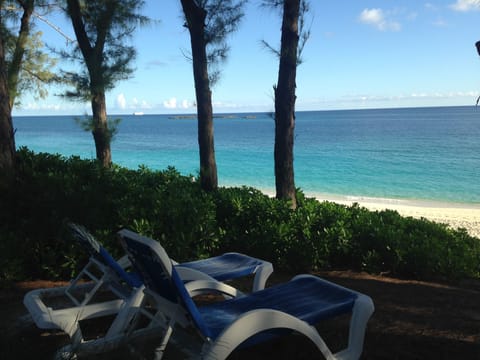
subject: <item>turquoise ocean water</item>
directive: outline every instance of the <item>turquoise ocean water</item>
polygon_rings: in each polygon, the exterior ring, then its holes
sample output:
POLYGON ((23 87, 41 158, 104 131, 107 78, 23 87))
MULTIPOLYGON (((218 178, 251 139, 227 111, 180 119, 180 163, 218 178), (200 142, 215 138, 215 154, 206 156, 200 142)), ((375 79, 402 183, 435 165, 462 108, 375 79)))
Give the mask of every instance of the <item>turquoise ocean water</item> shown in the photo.
MULTIPOLYGON (((461 203, 480 204, 480 107, 441 107, 437 108, 318 111, 297 113, 295 144, 295 184, 310 195, 340 195, 389 199, 429 200, 461 203)), ((134 169, 143 164, 153 169, 163 169, 170 165, 176 167, 181 173, 197 175, 199 167, 196 118, 176 118, 169 115, 122 115, 119 129, 112 145, 112 156, 115 163, 134 169)), ((214 120, 216 157, 220 185, 247 185, 274 192, 273 162, 274 124, 270 114, 257 113, 220 116, 214 120)), ((78 155, 84 158, 95 158, 95 152, 92 135, 77 126, 73 116, 13 117, 17 147, 26 146, 37 152, 59 153, 66 156, 78 155)))

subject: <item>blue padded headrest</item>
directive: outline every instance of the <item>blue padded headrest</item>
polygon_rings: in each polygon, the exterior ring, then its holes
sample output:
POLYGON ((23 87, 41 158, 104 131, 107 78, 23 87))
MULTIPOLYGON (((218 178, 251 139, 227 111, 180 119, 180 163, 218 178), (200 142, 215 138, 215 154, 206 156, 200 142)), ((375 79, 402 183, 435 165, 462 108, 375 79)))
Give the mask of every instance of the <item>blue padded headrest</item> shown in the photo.
POLYGON ((74 238, 82 245, 89 254, 102 262, 103 264, 108 266, 122 279, 131 287, 139 287, 143 284, 141 280, 133 274, 127 273, 115 260, 108 252, 108 251, 99 244, 90 232, 87 231, 85 227, 74 223, 69 223, 68 225, 74 238))

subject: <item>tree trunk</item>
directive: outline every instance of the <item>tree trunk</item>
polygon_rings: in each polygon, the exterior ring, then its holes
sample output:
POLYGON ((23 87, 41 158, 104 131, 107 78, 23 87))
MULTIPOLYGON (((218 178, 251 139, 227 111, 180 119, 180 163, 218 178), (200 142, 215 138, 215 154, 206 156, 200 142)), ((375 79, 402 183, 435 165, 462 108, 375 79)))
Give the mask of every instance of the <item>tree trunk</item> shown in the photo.
MULTIPOLYGON (((14 169, 15 161, 15 145, 13 125, 12 121, 7 78, 4 47, 4 39, 0 36, 0 171, 3 175, 8 173, 12 174, 14 169)), ((0 23, 3 21, 0 13, 0 23)))
POLYGON ((92 133, 94 138, 97 160, 105 167, 110 167, 112 162, 111 153, 111 135, 108 128, 106 107, 105 92, 98 92, 100 93, 93 94, 91 103, 92 107, 93 121, 93 128, 92 133))
POLYGON ((17 95, 17 90, 20 72, 25 51, 25 47, 30 33, 30 19, 34 9, 34 0, 28 0, 20 3, 23 9, 23 13, 19 32, 15 46, 15 49, 8 70, 8 82, 10 106, 12 109, 17 95))
POLYGON ((193 67, 197 106, 198 126, 198 137, 200 160, 200 180, 202 189, 209 191, 215 190, 218 186, 217 169, 215 157, 214 142, 213 119, 212 103, 208 72, 208 64, 206 51, 205 30, 205 22, 206 14, 205 10, 198 6, 191 0, 182 0, 182 6, 187 22, 191 40, 193 67))
POLYGON ((294 172, 293 155, 294 139, 295 117, 297 52, 299 39, 298 30, 298 23, 300 7, 300 0, 285 0, 283 14, 281 45, 280 63, 279 67, 278 82, 275 88, 275 146, 274 151, 276 194, 277 198, 291 201, 292 208, 296 208, 296 192, 294 180, 294 172))
MULTIPOLYGON (((80 0, 67 0, 68 10, 76 36, 80 50, 81 50, 89 75, 92 112, 93 118, 93 128, 92 132, 95 144, 97 160, 105 167, 110 167, 112 162, 111 155, 111 132, 108 127, 105 94, 105 88, 103 79, 102 66, 103 53, 106 37, 106 25, 98 31, 95 46, 92 47, 85 28, 85 25, 82 19, 80 0)), ((109 1, 108 4, 110 6, 109 15, 113 13, 114 2, 109 1)), ((112 19, 108 17, 104 19, 108 24, 112 19)))

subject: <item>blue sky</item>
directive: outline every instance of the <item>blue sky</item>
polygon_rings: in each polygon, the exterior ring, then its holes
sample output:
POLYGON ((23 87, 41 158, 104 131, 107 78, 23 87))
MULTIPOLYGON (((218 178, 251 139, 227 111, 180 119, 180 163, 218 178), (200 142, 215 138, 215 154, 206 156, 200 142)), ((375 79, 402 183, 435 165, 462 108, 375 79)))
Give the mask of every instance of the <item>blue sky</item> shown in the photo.
MULTIPOLYGON (((297 110, 363 109, 368 108, 464 105, 473 105, 480 92, 480 59, 473 44, 480 39, 480 0, 446 0, 442 1, 394 0, 361 1, 355 0, 311 0, 311 36, 302 55, 304 60, 297 73, 297 110)), ((138 52, 135 75, 129 80, 121 82, 107 95, 107 111, 111 114, 130 114, 134 112, 158 114, 195 112, 194 101, 195 97, 191 64, 184 54, 189 52, 189 34, 183 24, 180 0, 147 0, 144 13, 159 21, 137 31, 133 40, 138 52)), ((273 87, 278 75, 278 59, 259 44, 263 39, 275 46, 279 45, 281 23, 279 14, 259 7, 258 0, 251 0, 238 31, 230 37, 231 50, 227 61, 222 67, 222 77, 213 90, 214 112, 273 111, 273 87)), ((83 114, 90 111, 89 104, 72 103, 56 96, 58 89, 50 88, 48 99, 36 100, 27 94, 23 97, 21 106, 14 110, 14 115, 83 114)), ((66 40, 40 23, 46 43, 61 45, 66 40)), ((54 21, 69 34, 74 34, 65 18, 60 17, 54 21)))

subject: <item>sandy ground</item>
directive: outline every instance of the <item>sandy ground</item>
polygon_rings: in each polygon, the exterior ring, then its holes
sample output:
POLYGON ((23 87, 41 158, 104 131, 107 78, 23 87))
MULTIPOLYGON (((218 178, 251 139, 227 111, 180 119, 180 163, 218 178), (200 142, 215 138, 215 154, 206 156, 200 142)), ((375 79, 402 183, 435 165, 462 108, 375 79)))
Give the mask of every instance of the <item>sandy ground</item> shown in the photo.
MULTIPOLYGON (((453 284, 406 280, 346 271, 335 271, 314 274, 368 295, 374 300, 375 312, 368 323, 363 353, 361 360, 452 360, 457 359, 480 360, 480 284, 479 280, 459 281, 453 284)), ((0 359, 52 360, 56 350, 69 342, 68 336, 61 332, 37 329, 26 315, 27 311, 22 303, 23 295, 29 290, 54 286, 61 286, 65 284, 43 281, 36 281, 25 283, 18 283, 9 289, 0 289, 0 359)), ((270 342, 234 352, 228 360, 262 360, 266 359, 285 360, 308 360, 320 358, 318 352, 310 342, 298 336, 288 336, 270 342)), ((322 323, 318 326, 320 333, 332 350, 337 351, 346 346, 348 318, 340 317, 322 323)), ((125 347, 113 352, 84 358, 86 360, 131 360, 133 355, 125 347)), ((275 272, 268 281, 267 286, 288 281, 294 274, 279 274, 275 272)), ((168 346, 164 359, 183 359, 176 347, 168 346)), ((251 285, 250 279, 242 279, 242 283, 233 284, 243 290, 248 290, 251 285)), ((151 353, 147 351, 149 347, 137 346, 137 350, 143 351, 146 359, 152 359, 151 353)), ((103 323, 95 323, 93 330, 105 328, 103 323)))
POLYGON ((474 205, 428 201, 395 200, 391 199, 368 198, 364 197, 332 196, 312 195, 321 201, 326 200, 348 205, 356 202, 372 211, 389 209, 398 211, 402 216, 410 216, 416 218, 424 218, 438 222, 448 224, 454 228, 464 228, 473 236, 480 238, 480 205, 474 205))

